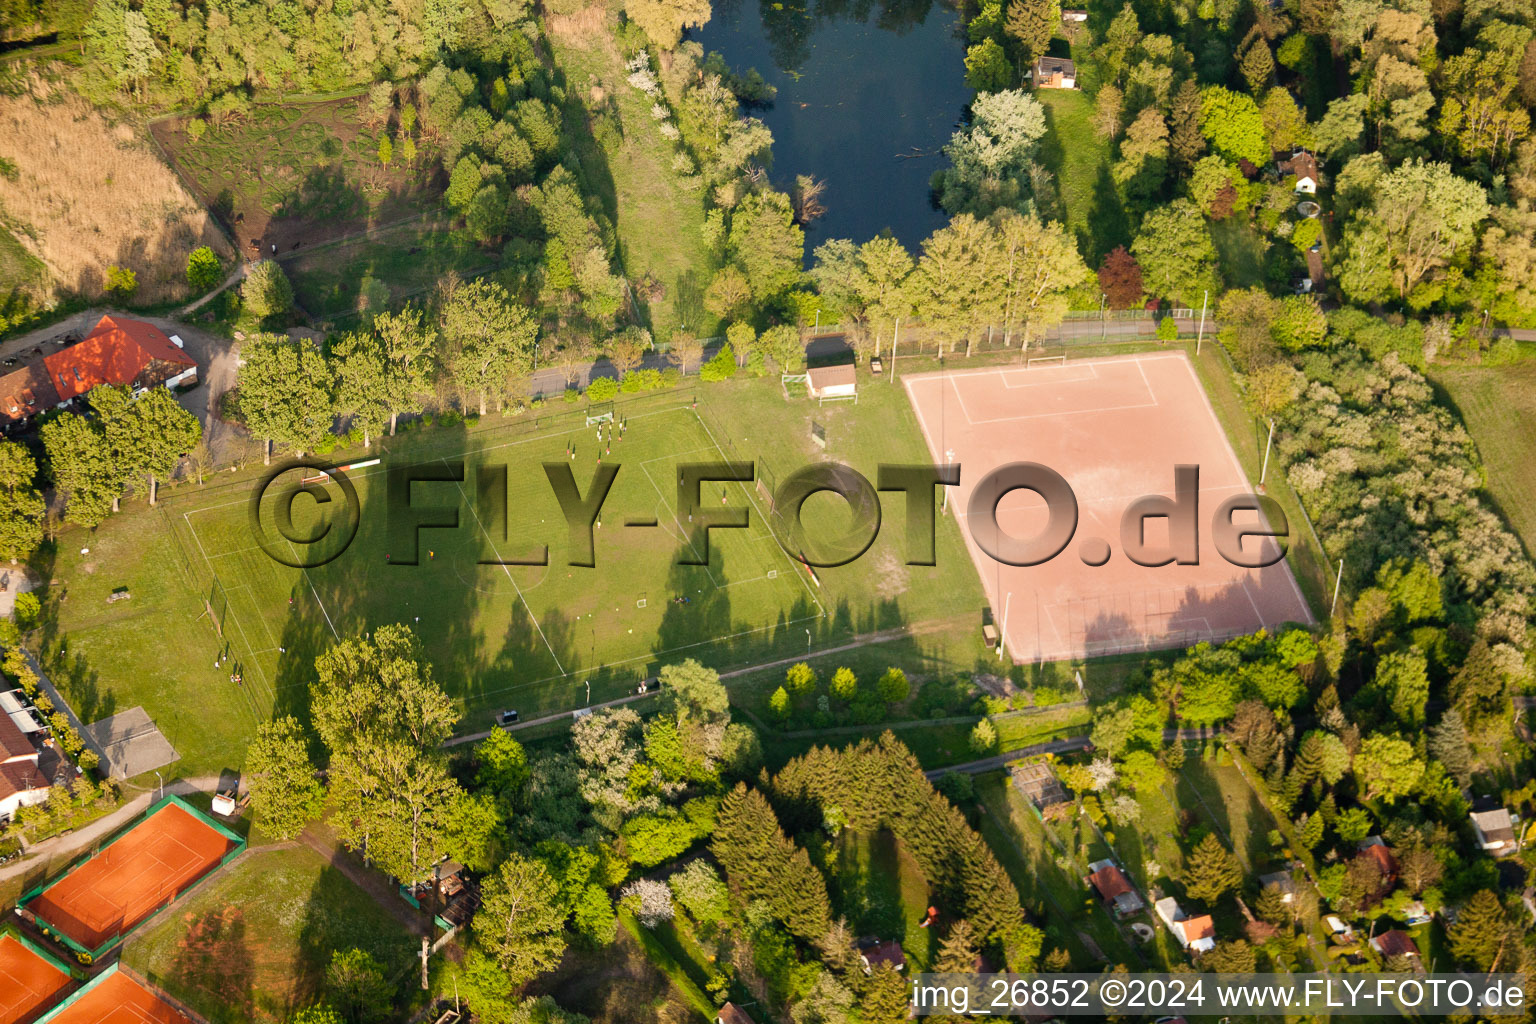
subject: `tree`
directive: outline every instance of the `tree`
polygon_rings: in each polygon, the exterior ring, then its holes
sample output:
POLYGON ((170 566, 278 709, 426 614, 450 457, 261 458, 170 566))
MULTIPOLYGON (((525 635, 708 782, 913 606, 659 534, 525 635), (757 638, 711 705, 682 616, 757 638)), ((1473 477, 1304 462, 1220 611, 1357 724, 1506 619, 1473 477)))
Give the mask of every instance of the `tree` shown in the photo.
POLYGON ((1380 301, 1394 292, 1402 299, 1443 276, 1455 258, 1474 243, 1477 228, 1489 213, 1487 194, 1481 185, 1455 174, 1447 163, 1429 163, 1416 159, 1391 170, 1374 183, 1371 207, 1356 214, 1345 233, 1347 252, 1340 274, 1341 284, 1352 298, 1362 302, 1380 301))
POLYGON ((1134 725, 1134 714, 1130 707, 1112 703, 1099 708, 1094 715, 1090 741, 1094 748, 1112 758, 1118 758, 1130 743, 1134 725))
POLYGON ((308 753, 306 740, 299 722, 291 716, 283 716, 261 724, 246 754, 244 778, 250 793, 253 813, 263 831, 280 840, 291 839, 322 812, 324 795, 308 753))
POLYGON ((503 410, 508 384, 513 377, 527 374, 532 368, 538 325, 527 308, 513 301, 501 285, 478 279, 453 290, 443 315, 443 332, 451 348, 447 363, 450 377, 465 395, 477 394, 479 415, 485 415, 491 395, 495 395, 498 411, 503 410))
POLYGON ((1021 345, 1026 348, 1033 338, 1060 324, 1070 304, 1069 292, 1093 278, 1077 251, 1073 237, 1057 222, 1043 222, 1033 214, 1020 214, 1012 210, 998 210, 989 221, 993 231, 993 251, 990 255, 988 279, 1001 282, 1003 305, 1001 312, 1006 343, 1011 341, 1013 323, 1022 322, 1021 345))
POLYGON ((1007 14, 1003 29, 1007 35, 1018 41, 1023 54, 1022 65, 1032 64, 1041 56, 1046 54, 1051 40, 1061 23, 1061 10, 1059 0, 1013 0, 1007 6, 1007 14))
POLYGON ((1144 298, 1143 283, 1141 268, 1134 257, 1122 246, 1117 246, 1106 257, 1097 274, 1099 285, 1109 307, 1116 309, 1133 309, 1141 306, 1144 298))
POLYGON ((263 259, 251 265, 241 286, 241 293, 246 312, 260 320, 285 314, 293 303, 293 293, 291 285, 285 273, 275 260, 263 259))
POLYGON ((1118 138, 1122 127, 1124 96, 1123 91, 1112 83, 1103 84, 1095 98, 1095 109, 1093 119, 1094 130, 1099 135, 1111 140, 1118 138))
POLYGON ((712 11, 709 0, 626 0, 624 7, 626 13, 658 47, 664 50, 671 50, 679 43, 683 29, 700 27, 710 19, 712 11))
POLYGON ((752 300, 752 290, 745 274, 735 265, 729 264, 717 271, 705 292, 704 299, 705 308, 722 320, 730 320, 738 316, 752 300))
POLYGON ((999 291, 988 271, 996 269, 994 239, 984 223, 966 212, 952 218, 949 224, 933 233, 923 244, 923 254, 910 283, 915 311, 941 339, 941 345, 964 339, 968 344, 991 319, 999 291))
POLYGON ((843 701, 851 701, 856 696, 858 687, 856 675, 852 670, 845 667, 841 667, 836 670, 829 684, 829 691, 832 696, 843 701))
POLYGON ((1300 147, 1310 147, 1313 141, 1311 129, 1306 120, 1305 116, 1288 89, 1277 86, 1266 91, 1260 109, 1261 116, 1270 148, 1278 152, 1290 152, 1300 147))
POLYGON ((804 255, 804 231, 794 220, 789 196, 772 190, 765 190, 748 195, 731 214, 726 250, 730 258, 745 274, 754 300, 761 304, 785 291, 799 279, 804 255))
POLYGON ((988 37, 969 47, 965 56, 966 80, 967 86, 978 93, 996 92, 1006 89, 1013 83, 1014 71, 1001 45, 994 38, 988 37))
POLYGON ((1331 786, 1338 782, 1349 769, 1351 758, 1341 739, 1332 733, 1322 730, 1312 730, 1304 735, 1298 749, 1294 769, 1303 784, 1317 778, 1331 786))
POLYGON ((383 344, 376 334, 353 332, 345 335, 336 343, 331 354, 332 373, 336 383, 335 410, 338 415, 350 418, 353 429, 362 428, 365 448, 371 447, 371 439, 381 431, 388 414, 391 392, 388 368, 383 344))
POLYGON ((630 327, 616 335, 609 342, 609 359, 617 371, 621 380, 643 362, 644 353, 652 347, 649 332, 642 328, 630 327))
POLYGON ((169 476, 183 457, 197 446, 202 436, 202 426, 196 416, 182 407, 171 392, 164 388, 154 388, 132 401, 130 408, 131 429, 136 436, 133 470, 147 478, 149 505, 156 504, 158 481, 169 476))
POLYGON ((1377 665, 1374 686, 1388 698, 1393 712, 1402 726, 1416 731, 1423 727, 1429 692, 1428 666, 1426 658, 1415 647, 1405 651, 1393 652, 1384 656, 1377 665))
POLYGON ((668 358, 677 365, 685 376, 690 365, 699 366, 704 349, 704 342, 691 332, 684 330, 674 335, 668 353, 668 358))
POLYGON ((1177 199, 1163 207, 1152 210, 1145 218, 1131 248, 1142 270, 1144 285, 1150 294, 1169 299, 1187 306, 1198 305, 1203 293, 1220 291, 1216 252, 1204 217, 1199 208, 1189 199, 1177 199))
POLYGON ((889 705, 899 703, 907 698, 910 693, 910 685, 905 673, 899 668, 891 667, 882 674, 877 683, 877 692, 883 702, 889 705))
POLYGON ((816 675, 813 669, 805 662, 793 664, 786 673, 786 684, 791 692, 797 696, 808 696, 814 691, 816 682, 816 675))
POLYGON ((383 967, 369 952, 356 948, 333 951, 331 962, 326 972, 326 989, 331 1001, 347 1024, 370 1024, 383 1018, 389 1013, 395 992, 394 987, 385 978, 383 967))
POLYGON ((1168 125, 1160 111, 1154 105, 1143 109, 1127 129, 1120 148, 1121 157, 1111 168, 1112 176, 1131 198, 1144 200, 1149 199, 1158 193, 1165 179, 1169 154, 1168 125))
POLYGON ((195 293, 206 292, 219 284, 222 277, 222 264, 217 254, 209 246, 202 246, 193 250, 188 256, 186 268, 186 280, 195 293))
POLYGON ((333 415, 330 373, 323 356, 313 345, 273 335, 258 335, 242 344, 243 364, 239 367, 237 380, 241 411, 250 433, 266 442, 265 461, 269 463, 273 446, 298 452, 313 451, 330 431, 333 415))
POLYGON ((123 478, 116 465, 100 421, 67 411, 43 424, 40 430, 51 478, 60 492, 67 497, 65 519, 87 527, 96 527, 107 517, 121 492, 123 478))
POLYGON ((969 739, 969 745, 972 752, 978 755, 986 755, 996 751, 998 743, 998 736, 996 728, 989 719, 983 718, 973 727, 969 739))
POLYGON ((318 1003, 300 1009, 289 1019, 288 1024, 345 1024, 340 1014, 330 1004, 318 1003))
POLYGON ((1268 42, 1261 36, 1257 36, 1243 53, 1239 63, 1239 69, 1252 94, 1258 97, 1270 83, 1274 73, 1274 58, 1268 42))
POLYGON ((1215 834, 1208 832, 1191 852, 1185 864, 1183 879, 1189 896, 1214 904, 1228 891, 1237 888, 1241 883, 1243 875, 1241 865, 1233 853, 1225 848, 1215 834))
POLYGON ((108 267, 106 274, 106 293, 114 301, 120 303, 127 303, 138 289, 136 273, 131 269, 114 265, 108 267))
POLYGON ((1482 972, 1493 972, 1505 959, 1512 942, 1518 939, 1495 892, 1482 888, 1457 913, 1456 921, 1448 929, 1448 942, 1451 953, 1459 961, 1470 964, 1482 972))
POLYGON ((509 811, 515 804, 530 780, 531 774, 525 749, 503 729, 495 729, 475 747, 474 757, 476 765, 475 788, 493 793, 509 811))
POLYGON ((1463 787, 1469 786, 1472 778, 1473 766, 1472 752, 1463 720, 1459 712, 1453 708, 1446 711, 1436 726, 1430 728, 1428 732, 1428 748, 1430 755, 1443 764, 1452 777, 1463 787))
POLYGON ((34 485, 37 475, 37 464, 27 449, 14 441, 0 441, 0 557, 14 561, 29 555, 43 539, 43 520, 46 514, 45 501, 34 485))
POLYGON ((390 435, 394 435, 399 414, 417 407, 417 398, 429 389, 433 367, 432 357, 436 344, 436 331, 425 321, 421 311, 408 302, 398 313, 377 313, 373 319, 372 328, 380 343, 385 363, 386 405, 388 411, 390 435))
POLYGON ((792 712, 792 704, 787 690, 781 684, 769 697, 769 709, 779 721, 787 721, 792 712))
POLYGON ((1206 143, 1201 131, 1202 104, 1199 87, 1192 77, 1184 81, 1174 93, 1169 118, 1169 153, 1174 166, 1187 173, 1205 152, 1206 143))
POLYGON ((984 216, 1001 207, 1018 205, 1027 188, 1027 172, 1036 146, 1047 130, 1043 105, 1025 90, 1001 90, 979 94, 973 102, 971 124, 953 134, 944 151, 952 166, 941 173, 940 200, 946 211, 984 216))
POLYGON ((473 925, 474 943, 497 963, 513 986, 519 986, 555 966, 564 950, 563 926, 565 914, 556 902, 557 888, 546 867, 538 861, 513 853, 482 885, 482 901, 473 925))
POLYGON ((1399 736, 1391 734, 1378 734, 1364 738, 1354 761, 1355 774, 1367 798, 1380 797, 1388 804, 1413 792, 1424 772, 1424 763, 1416 756, 1413 745, 1399 736))
POLYGON ((1256 166, 1263 166, 1268 163, 1270 155, 1267 138, 1259 108, 1252 96, 1227 89, 1222 86, 1209 86, 1201 91, 1201 131, 1215 152, 1234 162, 1245 159, 1256 166))

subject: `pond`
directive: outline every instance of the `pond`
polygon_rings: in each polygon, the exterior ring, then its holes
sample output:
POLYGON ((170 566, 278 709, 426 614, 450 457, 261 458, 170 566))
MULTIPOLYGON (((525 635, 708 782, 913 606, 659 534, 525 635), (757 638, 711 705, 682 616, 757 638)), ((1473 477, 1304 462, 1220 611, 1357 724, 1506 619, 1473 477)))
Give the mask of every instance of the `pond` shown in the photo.
POLYGON ((841 3, 836 0, 718 0, 709 23, 689 34, 708 51, 718 51, 738 74, 754 67, 778 92, 773 104, 747 111, 765 122, 774 136, 771 178, 775 186, 789 192, 797 175, 808 174, 825 183, 822 202, 827 211, 807 229, 807 262, 815 246, 834 237, 862 242, 888 229, 915 254, 922 240, 948 220, 931 200, 928 183, 933 172, 945 165, 941 149, 956 128, 972 95, 964 82, 964 31, 957 11, 941 0, 894 0, 841 3))

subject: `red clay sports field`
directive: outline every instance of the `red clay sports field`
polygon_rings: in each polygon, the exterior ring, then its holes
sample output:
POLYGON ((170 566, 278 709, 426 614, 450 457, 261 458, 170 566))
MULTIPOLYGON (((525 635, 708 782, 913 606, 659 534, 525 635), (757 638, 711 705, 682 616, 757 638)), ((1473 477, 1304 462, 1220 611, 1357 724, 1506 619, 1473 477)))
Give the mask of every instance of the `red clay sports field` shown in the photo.
POLYGON ((139 823, 99 852, 24 903, 25 909, 84 950, 94 954, 145 919, 218 864, 239 845, 239 841, 171 797, 139 823))
POLYGON ((83 988, 48 1016, 41 1024, 191 1024, 191 1018, 151 990, 114 966, 83 988))
MULTIPOLYGON (((903 379, 935 461, 962 464, 961 483, 949 496, 1010 654, 1018 662, 1063 660, 1128 651, 1176 647, 1225 638, 1290 621, 1311 623, 1312 615, 1285 561, 1259 570, 1233 566, 1216 551, 1210 524, 1217 507, 1229 497, 1252 489, 1187 357, 1181 351, 1078 361, 1058 361, 912 375, 903 379), (966 521, 966 506, 976 482, 997 466, 1022 461, 1041 463, 1065 477, 1077 498, 1080 522, 1071 543, 1053 559, 1037 566, 1013 567, 994 560, 979 547, 966 521), (1133 563, 1119 550, 1121 513, 1141 495, 1174 495, 1174 469, 1177 464, 1199 465, 1199 564, 1146 567, 1133 563), (1079 546, 1091 538, 1108 541, 1113 552, 1107 563, 1095 568, 1084 563, 1079 546)), ((998 505, 998 524, 1019 539, 1039 535, 1047 518, 1044 502, 1030 490, 1015 490, 998 505)), ((1157 547, 1167 538, 1167 520, 1147 519, 1146 539, 1157 547)), ((1256 522, 1256 517, 1237 515, 1238 525, 1256 522)))
POLYGON ((32 1024, 56 1001, 60 993, 72 983, 69 971, 50 957, 35 950, 15 935, 0 933, 0 1022, 7 1024, 32 1024))

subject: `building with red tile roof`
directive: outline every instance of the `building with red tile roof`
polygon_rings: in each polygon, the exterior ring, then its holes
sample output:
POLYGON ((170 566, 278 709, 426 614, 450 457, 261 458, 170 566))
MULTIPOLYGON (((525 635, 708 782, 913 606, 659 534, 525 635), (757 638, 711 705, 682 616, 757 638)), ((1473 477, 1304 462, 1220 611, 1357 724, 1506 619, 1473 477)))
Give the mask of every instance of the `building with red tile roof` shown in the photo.
POLYGON ((161 330, 146 322, 107 315, 81 341, 43 358, 49 378, 62 402, 69 401, 101 385, 129 385, 135 388, 146 388, 161 384, 175 385, 196 379, 196 363, 181 347, 161 330))

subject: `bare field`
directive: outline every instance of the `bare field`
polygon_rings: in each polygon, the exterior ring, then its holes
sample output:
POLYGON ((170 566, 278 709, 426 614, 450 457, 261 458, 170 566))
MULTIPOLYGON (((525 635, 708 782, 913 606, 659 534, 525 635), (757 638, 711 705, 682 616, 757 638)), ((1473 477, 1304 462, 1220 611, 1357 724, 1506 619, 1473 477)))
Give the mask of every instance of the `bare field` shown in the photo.
MULTIPOLYGON (((150 303, 179 299, 189 292, 184 277, 187 253, 208 244, 228 260, 230 248, 209 217, 133 126, 112 123, 86 100, 50 86, 41 76, 33 75, 24 94, 0 97, 0 155, 16 165, 15 181, 0 175, 0 206, 20 245, 45 265, 55 291, 96 297, 102 294, 109 265, 131 268, 139 278, 135 302, 150 303)), ((0 281, 1 293, 10 282, 0 281)))

